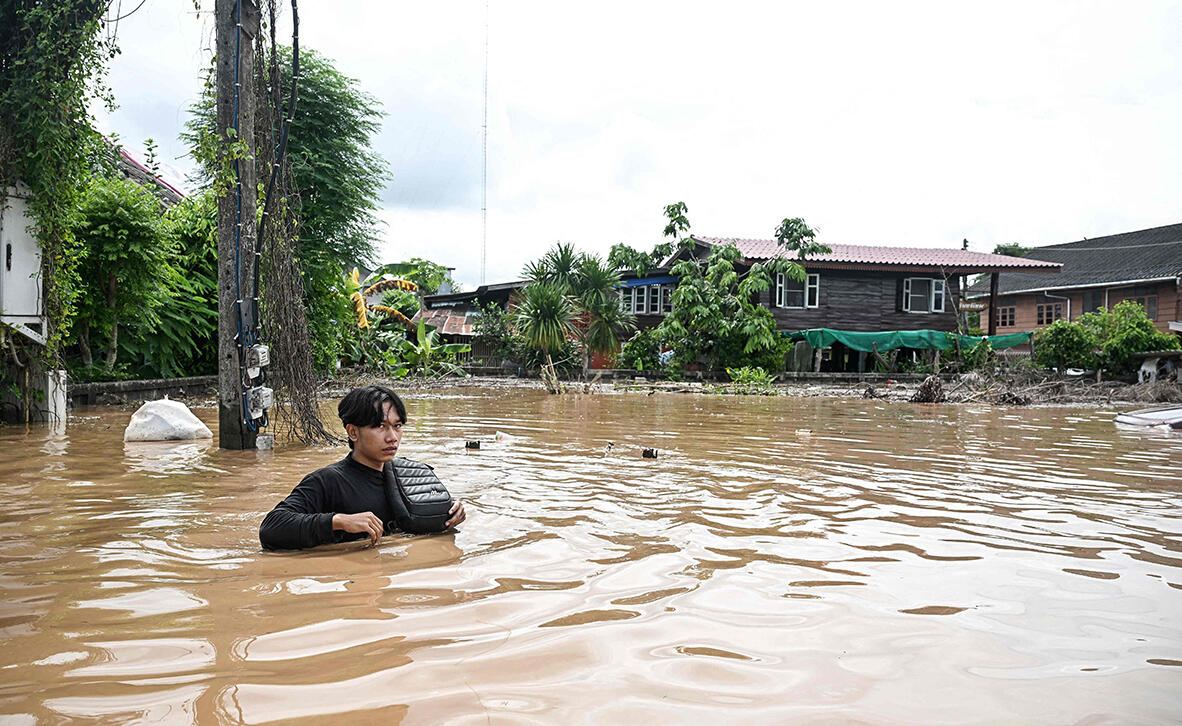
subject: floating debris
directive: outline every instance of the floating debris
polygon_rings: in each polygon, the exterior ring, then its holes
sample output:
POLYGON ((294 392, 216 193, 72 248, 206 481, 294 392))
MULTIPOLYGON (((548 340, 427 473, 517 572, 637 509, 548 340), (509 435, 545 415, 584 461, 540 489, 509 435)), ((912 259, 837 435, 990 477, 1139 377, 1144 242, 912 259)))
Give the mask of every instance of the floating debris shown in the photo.
POLYGON ((657 449, 651 448, 645 448, 642 452, 642 458, 652 459, 656 459, 658 457, 658 453, 657 449))
POLYGON ((481 447, 481 443, 478 439, 473 441, 467 441, 465 445, 466 449, 473 450, 479 450, 481 447))
POLYGON ((940 403, 946 400, 942 382, 936 375, 928 375, 917 389, 910 400, 917 403, 940 403))

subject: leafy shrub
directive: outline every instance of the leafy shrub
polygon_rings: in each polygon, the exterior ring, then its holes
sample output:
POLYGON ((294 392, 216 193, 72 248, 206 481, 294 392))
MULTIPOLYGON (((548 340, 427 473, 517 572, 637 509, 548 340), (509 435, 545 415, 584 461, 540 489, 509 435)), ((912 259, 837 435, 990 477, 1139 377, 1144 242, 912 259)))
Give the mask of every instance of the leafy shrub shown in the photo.
POLYGON ((746 366, 736 369, 728 368, 727 372, 733 382, 739 384, 769 385, 774 382, 774 377, 761 367, 755 367, 746 366))
POLYGON ((649 370, 656 370, 661 367, 660 356, 660 341, 655 329, 637 331, 630 339, 623 344, 617 363, 620 368, 642 371, 649 370))
POLYGON ((743 395, 755 394, 760 395, 772 395, 775 391, 773 384, 775 377, 759 366, 745 366, 738 368, 727 368, 727 372, 734 384, 733 389, 735 393, 743 395))
POLYGON ((795 345, 794 341, 779 335, 774 336, 768 346, 749 351, 746 350, 748 338, 745 333, 736 330, 721 336, 715 347, 714 367, 725 369, 747 367, 757 367, 773 373, 785 371, 787 357, 795 345))
POLYGON ((1127 374, 1137 367, 1132 356, 1137 353, 1158 350, 1174 350, 1179 348, 1178 337, 1158 331, 1142 306, 1134 301, 1127 300, 1121 302, 1110 311, 1103 309, 1082 315, 1077 323, 1059 319, 1035 336, 1034 360, 1041 366, 1058 368, 1075 367, 1089 368, 1100 366, 1115 374, 1127 374))
MULTIPOLYGON (((474 323, 475 341, 492 350, 494 354, 513 362, 528 371, 539 371, 544 361, 544 352, 529 345, 525 338, 517 333, 513 325, 513 314, 502 309, 494 303, 490 303, 481 309, 481 313, 474 323)), ((552 359, 556 370, 563 373, 568 373, 580 367, 578 350, 572 341, 567 340, 557 348, 551 351, 552 359)))
POLYGON ((1130 357, 1136 353, 1158 350, 1177 350, 1180 346, 1178 337, 1159 331, 1148 317, 1144 308, 1135 301, 1125 300, 1115 306, 1111 311, 1101 310, 1081 316, 1081 323, 1093 329, 1100 341, 1100 362, 1113 373, 1121 374, 1132 372, 1139 364, 1130 357))
POLYGON ((1100 345, 1095 330, 1090 326, 1061 319, 1037 333, 1034 340, 1034 357, 1036 362, 1043 367, 1061 370, 1071 367, 1092 368, 1096 363, 1095 352, 1100 345))
POLYGON ((996 364, 997 360, 996 354, 988 340, 983 339, 968 348, 959 347, 959 353, 955 358, 961 371, 970 371, 991 368, 996 364))

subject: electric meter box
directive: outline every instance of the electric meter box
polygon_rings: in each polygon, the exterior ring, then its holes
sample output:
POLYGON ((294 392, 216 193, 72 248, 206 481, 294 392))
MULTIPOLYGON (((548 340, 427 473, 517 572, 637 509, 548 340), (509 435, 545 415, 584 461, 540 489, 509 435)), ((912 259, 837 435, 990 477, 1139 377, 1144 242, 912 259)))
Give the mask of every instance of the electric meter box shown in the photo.
POLYGON ((45 326, 40 247, 30 230, 33 220, 29 213, 28 202, 20 187, 5 189, 0 204, 0 319, 40 344, 45 344, 45 326))
POLYGON ((263 416, 266 410, 272 407, 274 401, 272 388, 258 386, 247 389, 247 394, 246 398, 248 413, 252 419, 257 419, 263 416))
POLYGON ((269 346, 258 344, 247 349, 246 358, 246 368, 261 368, 269 365, 269 346))

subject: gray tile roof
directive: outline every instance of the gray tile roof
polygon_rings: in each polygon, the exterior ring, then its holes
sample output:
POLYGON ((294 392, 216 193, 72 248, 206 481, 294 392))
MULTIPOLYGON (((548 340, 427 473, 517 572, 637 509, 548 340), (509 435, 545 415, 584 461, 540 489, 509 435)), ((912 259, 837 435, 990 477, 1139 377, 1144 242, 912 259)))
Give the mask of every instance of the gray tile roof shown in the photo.
MULTIPOLYGON (((1089 286, 1182 276, 1182 223, 1063 244, 1032 248, 1027 258, 1063 263, 1059 274, 1003 272, 999 277, 999 294, 1011 294, 1019 292, 1089 286)), ((966 291, 968 296, 988 295, 989 283, 987 278, 972 284, 966 291)))

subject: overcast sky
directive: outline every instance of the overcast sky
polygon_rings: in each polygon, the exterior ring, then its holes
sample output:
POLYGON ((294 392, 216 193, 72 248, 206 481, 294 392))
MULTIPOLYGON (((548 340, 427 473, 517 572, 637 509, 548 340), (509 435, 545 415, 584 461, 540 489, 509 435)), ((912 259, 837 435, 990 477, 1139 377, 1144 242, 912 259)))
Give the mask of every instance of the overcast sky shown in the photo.
MULTIPOLYGON (((603 254, 617 241, 646 249, 661 239, 663 205, 684 200, 695 233, 706 236, 770 238, 780 219, 797 215, 819 229, 821 242, 955 248, 967 237, 973 250, 990 251, 996 243, 1051 244, 1182 222, 1182 2, 734 2, 601 2, 590 4, 489 0, 488 283, 517 278, 523 265, 560 239, 603 254)), ((386 115, 374 146, 395 175, 381 198, 380 262, 425 257, 457 269, 456 276, 469 290, 481 282, 481 140, 485 2, 403 2, 304 0, 299 4, 301 46, 314 48, 380 100, 386 115)), ((133 148, 154 137, 165 161, 183 171, 192 165, 177 137, 213 52, 212 0, 195 13, 192 0, 150 0, 117 27, 122 54, 112 62, 110 81, 120 108, 98 123, 133 148)))

